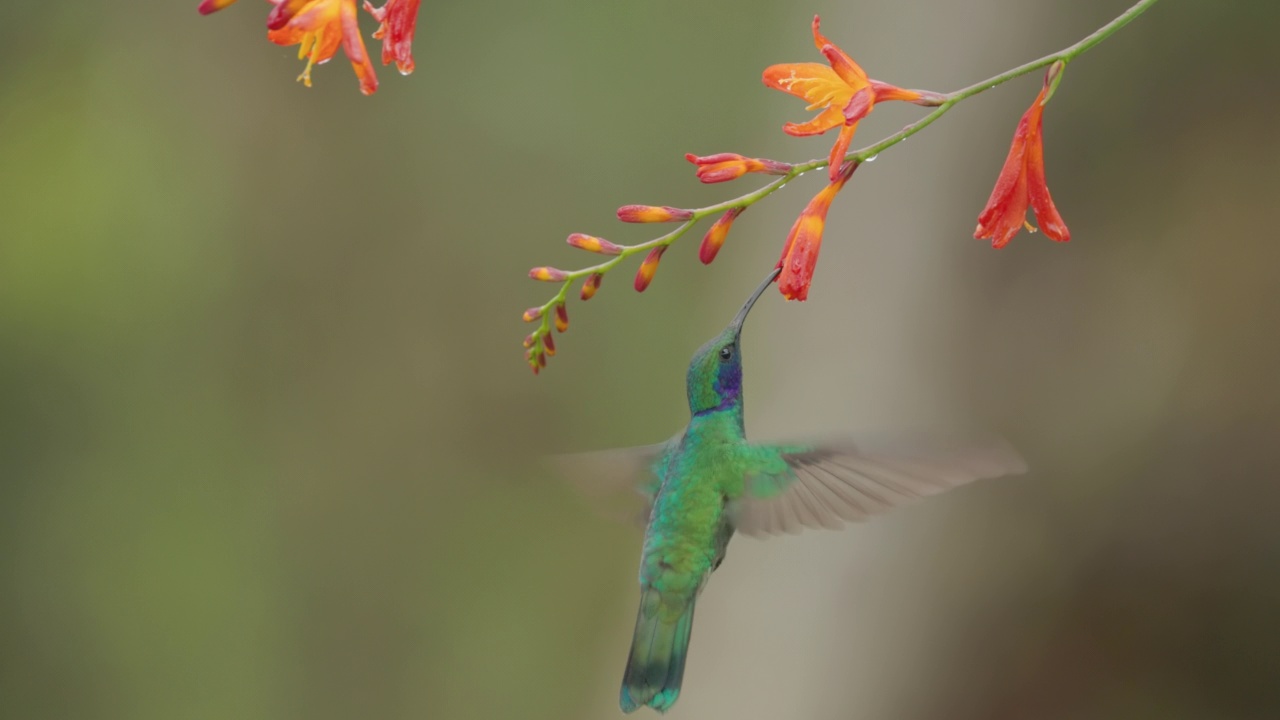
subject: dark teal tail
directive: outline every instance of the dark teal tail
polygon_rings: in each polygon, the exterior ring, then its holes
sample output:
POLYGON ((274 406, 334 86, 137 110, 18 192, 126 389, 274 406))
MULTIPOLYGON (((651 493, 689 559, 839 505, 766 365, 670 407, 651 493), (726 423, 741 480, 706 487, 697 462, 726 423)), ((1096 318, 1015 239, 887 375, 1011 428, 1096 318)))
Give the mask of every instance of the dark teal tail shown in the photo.
POLYGON ((659 712, 667 711, 679 697, 684 672, 694 613, 696 597, 684 598, 662 597, 656 589, 648 588, 642 591, 640 607, 631 648, 620 692, 620 707, 625 712, 629 713, 646 704, 659 712))

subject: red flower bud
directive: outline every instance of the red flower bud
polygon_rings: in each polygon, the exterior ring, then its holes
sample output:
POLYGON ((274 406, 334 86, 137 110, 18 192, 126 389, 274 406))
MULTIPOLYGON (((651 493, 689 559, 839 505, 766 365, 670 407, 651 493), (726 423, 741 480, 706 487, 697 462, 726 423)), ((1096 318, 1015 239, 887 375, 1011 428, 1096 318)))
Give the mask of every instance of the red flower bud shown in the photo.
POLYGON ((555 267, 533 267, 529 272, 529 277, 536 280, 552 282, 561 282, 568 278, 568 273, 555 267))
POLYGON ((623 247, 604 239, 579 233, 573 233, 568 236, 567 243, 574 247, 601 254, 612 255, 618 255, 623 251, 623 247))
POLYGON ((603 279, 603 275, 599 273, 592 273, 584 282, 581 291, 580 298, 584 301, 588 300, 594 296, 599 288, 603 279))
POLYGON ((222 9, 234 3, 236 0, 203 0, 198 7, 199 14, 207 15, 222 9))
POLYGON ((523 314, 522 319, 526 322, 533 322, 539 319, 543 316, 544 310, 542 307, 533 307, 526 310, 523 314))
POLYGON ((537 337, 532 333, 527 335, 523 342, 523 347, 527 348, 531 348, 535 342, 537 337))
POLYGON ((682 222, 692 219, 694 215, 693 211, 666 206, 625 205, 617 210, 617 217, 624 222, 635 223, 682 222))
POLYGON ((703 264, 709 264, 713 261, 721 247, 724 243, 734 221, 744 208, 732 208, 715 221, 704 237, 699 249, 699 258, 703 264))
POLYGON ((554 356, 556 351, 552 334, 549 333, 542 338, 542 343, 547 356, 554 356))
POLYGON ((555 325, 557 330, 562 333, 566 331, 569 325, 569 322, 566 307, 564 303, 561 303, 556 306, 555 325))
POLYGON ((637 292, 643 292, 650 284, 656 272, 660 260, 663 254, 667 250, 668 245, 658 245, 651 250, 641 265, 635 278, 634 287, 637 292))
POLYGON ((747 173, 758 173, 778 175, 786 175, 793 167, 789 164, 771 160, 751 158, 732 153, 724 153, 699 157, 690 153, 685 155, 686 160, 698 166, 696 174, 700 181, 708 184, 728 181, 736 179, 747 173))

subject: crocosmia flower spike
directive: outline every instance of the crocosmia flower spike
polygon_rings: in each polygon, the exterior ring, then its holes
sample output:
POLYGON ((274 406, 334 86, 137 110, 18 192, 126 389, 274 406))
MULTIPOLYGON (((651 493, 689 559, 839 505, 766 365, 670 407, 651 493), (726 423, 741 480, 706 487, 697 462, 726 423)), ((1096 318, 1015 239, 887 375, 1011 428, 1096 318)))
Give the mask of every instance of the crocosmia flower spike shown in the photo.
POLYGON ((1031 106, 1022 117, 1016 129, 1009 153, 991 195, 979 217, 974 237, 978 239, 990 239, 994 248, 1003 248, 1024 226, 1030 231, 1035 231, 1026 220, 1027 209, 1033 208, 1038 224, 1045 235, 1055 241, 1064 242, 1070 240, 1070 233, 1052 200, 1046 181, 1042 136, 1042 120, 1044 105, 1061 67, 1056 65, 1046 75, 1045 83, 1031 106))
POLYGON ((763 72, 763 81, 766 86, 800 97, 810 103, 808 110, 822 110, 817 116, 804 123, 785 123, 784 132, 794 136, 819 135, 839 126, 840 131, 829 157, 829 177, 835 181, 856 130, 858 122, 869 114, 876 103, 891 100, 902 100, 924 105, 938 105, 942 98, 937 94, 899 88, 890 84, 870 79, 864 70, 820 32, 820 18, 815 16, 812 24, 815 46, 828 59, 829 67, 818 63, 789 63, 770 66, 763 72))

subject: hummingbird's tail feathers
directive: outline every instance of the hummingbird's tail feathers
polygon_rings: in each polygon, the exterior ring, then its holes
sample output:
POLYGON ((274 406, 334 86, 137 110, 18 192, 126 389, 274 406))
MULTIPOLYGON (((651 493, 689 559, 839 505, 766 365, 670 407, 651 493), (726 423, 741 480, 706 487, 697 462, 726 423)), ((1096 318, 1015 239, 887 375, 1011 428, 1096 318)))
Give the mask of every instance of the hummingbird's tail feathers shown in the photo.
POLYGON ((935 441, 883 444, 845 442, 818 446, 756 445, 752 447, 758 470, 747 474, 744 497, 731 508, 735 529, 750 535, 796 532, 804 528, 839 528, 844 522, 859 521, 898 506, 977 480, 1024 473, 1028 467, 1008 443, 999 439, 960 443, 935 441))
POLYGON ((675 703, 680 693, 691 633, 696 597, 684 598, 663 597, 655 588, 644 588, 642 594, 634 636, 620 692, 620 707, 625 712, 630 713, 642 706, 648 705, 659 712, 665 712, 675 703))

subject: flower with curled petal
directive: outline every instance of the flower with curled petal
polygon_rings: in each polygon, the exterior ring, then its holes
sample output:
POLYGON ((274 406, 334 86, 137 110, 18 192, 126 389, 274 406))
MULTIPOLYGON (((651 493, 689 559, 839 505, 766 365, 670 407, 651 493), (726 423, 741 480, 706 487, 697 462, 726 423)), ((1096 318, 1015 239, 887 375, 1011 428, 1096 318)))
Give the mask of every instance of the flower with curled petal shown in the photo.
POLYGON ((815 46, 827 58, 829 66, 816 63, 789 63, 770 66, 763 73, 763 81, 766 86, 800 97, 810 103, 807 110, 822 110, 817 116, 804 123, 785 123, 783 130, 794 137, 818 135, 839 127, 840 132, 829 156, 829 178, 835 182, 860 120, 867 116, 878 102, 900 100, 926 105, 935 105, 941 103, 942 95, 922 91, 907 90, 869 78, 865 71, 842 50, 820 33, 820 18, 815 15, 812 24, 815 46))

